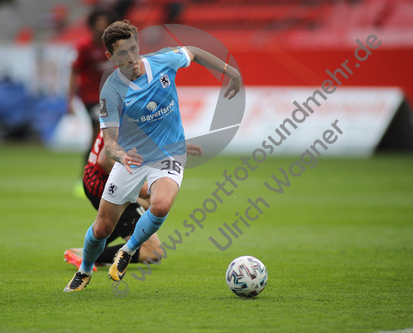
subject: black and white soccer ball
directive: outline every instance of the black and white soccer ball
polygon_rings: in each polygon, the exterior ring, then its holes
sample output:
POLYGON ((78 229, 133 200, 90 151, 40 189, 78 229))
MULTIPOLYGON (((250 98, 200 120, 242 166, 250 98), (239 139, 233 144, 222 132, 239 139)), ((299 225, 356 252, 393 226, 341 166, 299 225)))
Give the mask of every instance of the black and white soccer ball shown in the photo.
POLYGON ((235 294, 242 297, 254 297, 261 293, 266 286, 268 279, 268 273, 266 268, 262 262, 256 258, 251 256, 242 256, 233 260, 229 265, 226 272, 226 282, 231 291, 235 294))

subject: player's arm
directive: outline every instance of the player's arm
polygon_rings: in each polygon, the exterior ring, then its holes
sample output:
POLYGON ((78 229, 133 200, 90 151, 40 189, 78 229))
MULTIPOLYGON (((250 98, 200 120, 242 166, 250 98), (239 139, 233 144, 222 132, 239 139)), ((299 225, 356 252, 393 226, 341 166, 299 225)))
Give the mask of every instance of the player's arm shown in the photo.
POLYGON ((84 46, 80 44, 76 46, 77 54, 76 58, 72 64, 71 69, 69 82, 68 101, 68 108, 69 114, 75 114, 74 110, 72 106, 72 101, 73 97, 77 94, 77 91, 79 87, 79 83, 80 73, 84 70, 85 62, 85 55, 86 55, 84 46))
POLYGON ((69 114, 73 114, 75 113, 72 107, 72 103, 71 105, 72 100, 76 94, 78 87, 79 74, 73 67, 70 74, 69 88, 68 95, 68 112, 69 114))
POLYGON ((224 94, 224 98, 228 97, 228 100, 232 98, 240 91, 241 87, 241 75, 237 69, 227 64, 226 63, 210 53, 199 48, 191 46, 186 46, 185 49, 186 49, 191 60, 205 67, 214 69, 230 77, 231 79, 227 88, 224 94))
MULTIPOLYGON (((109 157, 106 152, 106 146, 104 145, 101 152, 100 152, 97 163, 107 174, 109 174, 113 167, 116 161, 109 157)), ((142 198, 145 198, 145 196, 142 196, 142 198)), ((149 197, 149 193, 147 196, 149 197)))
POLYGON ((102 129, 106 152, 108 157, 118 162, 123 164, 129 173, 132 173, 131 165, 140 166, 143 161, 141 155, 137 154, 136 148, 133 148, 127 152, 123 148, 119 146, 118 142, 119 128, 117 127, 110 127, 102 129))
POLYGON ((107 174, 109 174, 115 162, 113 159, 109 158, 106 152, 105 146, 104 146, 101 151, 99 155, 97 163, 107 174))

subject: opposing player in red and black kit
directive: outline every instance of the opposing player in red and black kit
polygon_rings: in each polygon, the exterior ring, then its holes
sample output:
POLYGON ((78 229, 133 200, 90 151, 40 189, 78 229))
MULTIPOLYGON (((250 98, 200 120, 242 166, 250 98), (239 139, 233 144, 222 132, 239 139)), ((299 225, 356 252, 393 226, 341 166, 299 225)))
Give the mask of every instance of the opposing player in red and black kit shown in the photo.
POLYGON ((105 47, 102 42, 101 37, 106 27, 116 19, 111 12, 105 9, 96 8, 88 15, 87 23, 91 33, 80 39, 76 46, 77 57, 73 63, 70 76, 68 99, 69 104, 68 107, 70 113, 74 114, 71 103, 73 97, 78 94, 86 108, 91 120, 93 128, 93 133, 90 142, 96 137, 99 131, 99 90, 102 77, 105 72, 110 69, 114 69, 112 64, 108 61, 105 55, 105 47))
MULTIPOLYGON (((115 162, 107 156, 104 146, 104 142, 101 130, 96 138, 89 155, 88 162, 84 169, 83 184, 86 195, 96 210, 98 210, 103 191, 110 172, 115 162)), ((113 258, 116 253, 124 244, 108 247, 110 243, 119 237, 127 241, 134 231, 136 223, 149 206, 149 197, 147 184, 145 183, 141 190, 140 195, 136 203, 131 203, 124 211, 119 220, 116 227, 111 235, 106 241, 106 246, 103 253, 99 257, 96 262, 101 265, 112 264, 113 258)), ((154 251, 161 255, 163 254, 157 234, 155 233, 144 243, 132 258, 131 263, 144 262, 148 257, 154 261, 158 259, 154 251)), ((67 262, 74 265, 79 269, 82 259, 82 248, 72 248, 64 252, 64 257, 67 262)), ((202 150, 200 146, 187 143, 187 154, 202 156, 202 150)))
MULTIPOLYGON (((92 126, 92 134, 88 141, 88 148, 85 152, 83 163, 87 163, 88 154, 91 149, 91 144, 98 134, 100 130, 99 119, 99 98, 100 86, 105 77, 116 68, 108 60, 105 54, 106 49, 101 39, 103 33, 107 26, 117 19, 113 12, 107 9, 97 7, 90 12, 87 18, 87 25, 89 29, 89 33, 82 37, 76 44, 77 57, 72 64, 70 76, 68 95, 68 108, 69 114, 76 114, 75 110, 73 109, 72 100, 75 95, 79 96, 85 107, 90 118, 92 126)), ((75 196, 83 197, 83 191, 80 178, 73 188, 75 196)))

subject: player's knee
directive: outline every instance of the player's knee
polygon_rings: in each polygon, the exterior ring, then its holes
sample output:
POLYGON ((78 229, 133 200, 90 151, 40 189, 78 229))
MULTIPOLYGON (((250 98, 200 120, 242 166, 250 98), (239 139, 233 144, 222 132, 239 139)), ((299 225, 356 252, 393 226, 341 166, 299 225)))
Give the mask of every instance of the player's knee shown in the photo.
POLYGON ((165 217, 169 212, 171 206, 169 202, 156 202, 151 205, 151 209, 150 209, 152 214, 158 217, 165 217))
POLYGON ((107 228, 97 228, 94 233, 95 238, 98 239, 103 239, 107 238, 110 234, 110 230, 109 232, 107 228))
POLYGON ((94 229, 94 235, 96 239, 104 239, 108 237, 112 232, 112 228, 107 225, 97 224, 94 229))

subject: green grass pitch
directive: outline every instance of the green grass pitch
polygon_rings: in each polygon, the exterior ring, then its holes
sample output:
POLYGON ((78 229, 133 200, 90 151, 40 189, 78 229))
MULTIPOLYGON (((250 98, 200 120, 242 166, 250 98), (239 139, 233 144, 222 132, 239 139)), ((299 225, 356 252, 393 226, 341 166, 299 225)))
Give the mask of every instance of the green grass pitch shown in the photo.
POLYGON ((79 177, 82 157, 78 154, 54 153, 38 146, 2 145, 0 157, 0 264, 0 332, 231 332, 371 332, 406 329, 413 326, 413 155, 380 155, 368 160, 320 159, 315 169, 308 169, 298 178, 291 177, 291 186, 282 194, 269 191, 262 183, 270 181, 272 173, 279 175, 278 167, 288 168, 293 159, 267 159, 221 203, 191 235, 185 236, 184 220, 209 197, 216 188, 215 182, 224 180, 222 173, 225 168, 229 173, 242 164, 237 157, 219 157, 200 167, 187 170, 183 185, 168 219, 159 232, 160 239, 170 245, 168 238, 177 229, 182 235, 182 241, 159 266, 151 265, 152 273, 142 282, 132 278, 132 272, 141 277, 136 265, 131 265, 124 279, 130 289, 125 297, 115 296, 105 268, 99 268, 88 287, 81 293, 63 293, 63 289, 75 272, 75 267, 63 262, 63 252, 69 247, 82 247, 85 232, 97 215, 88 200, 73 197, 71 189, 79 177), (269 274, 268 284, 262 294, 253 299, 241 299, 230 292, 224 278, 226 268, 233 258, 247 254, 259 258, 267 267, 269 274), (236 212, 244 213, 248 205, 247 199, 261 197, 270 204, 250 227, 240 226, 243 232, 225 251, 220 251, 209 240, 210 235, 224 242, 217 229, 225 223, 234 223, 236 212))

